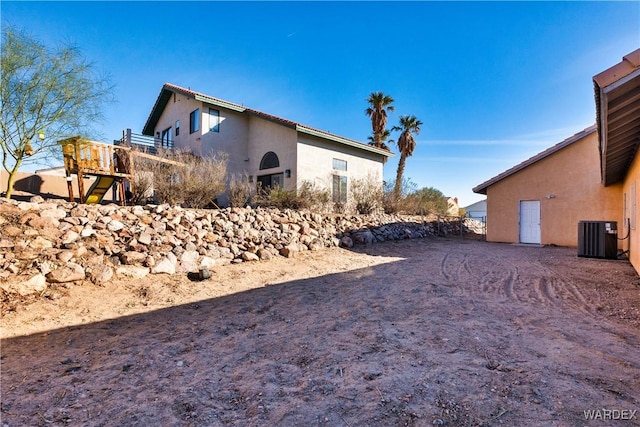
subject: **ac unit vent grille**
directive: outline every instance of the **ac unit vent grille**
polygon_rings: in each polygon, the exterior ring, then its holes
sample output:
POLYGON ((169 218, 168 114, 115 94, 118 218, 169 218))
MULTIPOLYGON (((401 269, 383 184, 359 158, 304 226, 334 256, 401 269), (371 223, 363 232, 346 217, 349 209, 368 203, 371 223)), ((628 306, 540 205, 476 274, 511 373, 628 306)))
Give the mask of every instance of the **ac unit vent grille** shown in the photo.
POLYGON ((583 257, 600 258, 617 259, 617 223, 614 221, 580 221, 578 225, 578 256, 583 257))

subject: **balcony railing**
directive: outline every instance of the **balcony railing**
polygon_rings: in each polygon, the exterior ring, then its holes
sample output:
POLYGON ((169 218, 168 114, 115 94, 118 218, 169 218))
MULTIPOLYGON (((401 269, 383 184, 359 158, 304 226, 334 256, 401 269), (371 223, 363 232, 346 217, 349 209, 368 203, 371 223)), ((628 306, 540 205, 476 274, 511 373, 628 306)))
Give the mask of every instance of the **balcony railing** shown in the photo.
POLYGON ((168 140, 140 134, 132 133, 130 128, 123 131, 123 137, 119 140, 114 141, 114 145, 124 145, 129 146, 139 151, 149 154, 156 155, 161 150, 173 150, 174 146, 174 140, 168 140))

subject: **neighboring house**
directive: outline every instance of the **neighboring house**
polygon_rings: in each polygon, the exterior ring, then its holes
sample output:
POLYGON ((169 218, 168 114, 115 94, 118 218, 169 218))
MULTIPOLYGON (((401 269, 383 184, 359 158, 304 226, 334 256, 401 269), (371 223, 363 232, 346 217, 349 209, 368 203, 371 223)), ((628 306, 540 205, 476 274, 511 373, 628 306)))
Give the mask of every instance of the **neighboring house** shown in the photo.
POLYGON ((577 246, 579 220, 607 220, 620 222, 622 218, 617 212, 621 193, 621 186, 605 187, 600 184, 597 127, 592 126, 485 182, 473 188, 474 192, 487 195, 487 241, 542 244, 552 244, 564 246, 577 246))
POLYGON ((640 233, 637 225, 640 172, 640 156, 637 149, 640 144, 640 49, 624 57, 622 62, 594 77, 597 118, 597 124, 588 128, 489 180, 473 188, 474 192, 487 195, 487 241, 550 244, 566 246, 578 246, 578 221, 616 221, 618 225, 618 237, 622 239, 629 234, 627 239, 618 241, 619 248, 629 252, 630 259, 636 270, 640 272, 640 233))
MULTIPOLYGON (((250 182, 260 183, 263 188, 277 185, 285 189, 296 189, 305 181, 330 190, 336 202, 348 203, 348 193, 351 180, 365 178, 370 175, 376 177, 382 186, 383 165, 392 154, 388 151, 229 102, 167 83, 162 88, 143 130, 143 134, 155 137, 157 146, 189 151, 197 155, 204 156, 225 152, 228 156, 228 177, 245 175, 250 182)), ((226 194, 217 199, 221 205, 226 205, 228 201, 226 194)))
POLYGON ((485 222, 487 215, 487 204, 486 199, 480 201, 467 206, 464 208, 466 215, 470 218, 477 219, 485 222))

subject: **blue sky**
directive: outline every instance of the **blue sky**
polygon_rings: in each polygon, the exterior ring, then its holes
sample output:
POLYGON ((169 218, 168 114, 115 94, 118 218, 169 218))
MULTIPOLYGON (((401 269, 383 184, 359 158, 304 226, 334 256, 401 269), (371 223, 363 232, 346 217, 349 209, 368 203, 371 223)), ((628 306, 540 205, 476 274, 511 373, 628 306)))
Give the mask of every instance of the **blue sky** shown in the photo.
MULTIPOLYGON (((457 196, 463 206, 482 199, 471 188, 596 122, 592 77, 640 46, 640 2, 188 2, 15 2, 1 1, 2 24, 22 28, 49 45, 74 42, 100 72, 111 74, 116 102, 105 109, 105 122, 98 127, 106 141, 118 138, 126 127, 140 133, 163 83, 169 82, 363 142, 371 135, 370 121, 364 114, 368 94, 381 90, 395 99, 395 112, 390 117, 390 126, 397 123, 399 115, 414 114, 424 123, 413 157, 408 159, 405 174, 420 187, 433 186, 449 196, 457 196)), ((398 156, 385 165, 385 179, 394 179, 398 156)))

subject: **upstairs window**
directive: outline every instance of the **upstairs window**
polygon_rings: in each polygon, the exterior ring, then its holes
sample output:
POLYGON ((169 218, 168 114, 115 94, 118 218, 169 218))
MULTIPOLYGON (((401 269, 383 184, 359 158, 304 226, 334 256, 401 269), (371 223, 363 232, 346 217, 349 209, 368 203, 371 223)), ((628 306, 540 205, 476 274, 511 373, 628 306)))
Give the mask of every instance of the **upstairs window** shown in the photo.
POLYGON ((200 124, 199 109, 196 109, 190 113, 190 133, 194 133, 200 130, 200 124))
POLYGON ((212 108, 209 108, 209 131, 212 132, 219 132, 220 116, 220 111, 212 108))
POLYGON ((333 169, 336 170, 343 171, 347 171, 347 161, 334 158, 333 161, 333 169))
POLYGON ((176 120, 175 125, 175 135, 178 136, 179 136, 180 128, 180 121, 178 120, 176 120))

